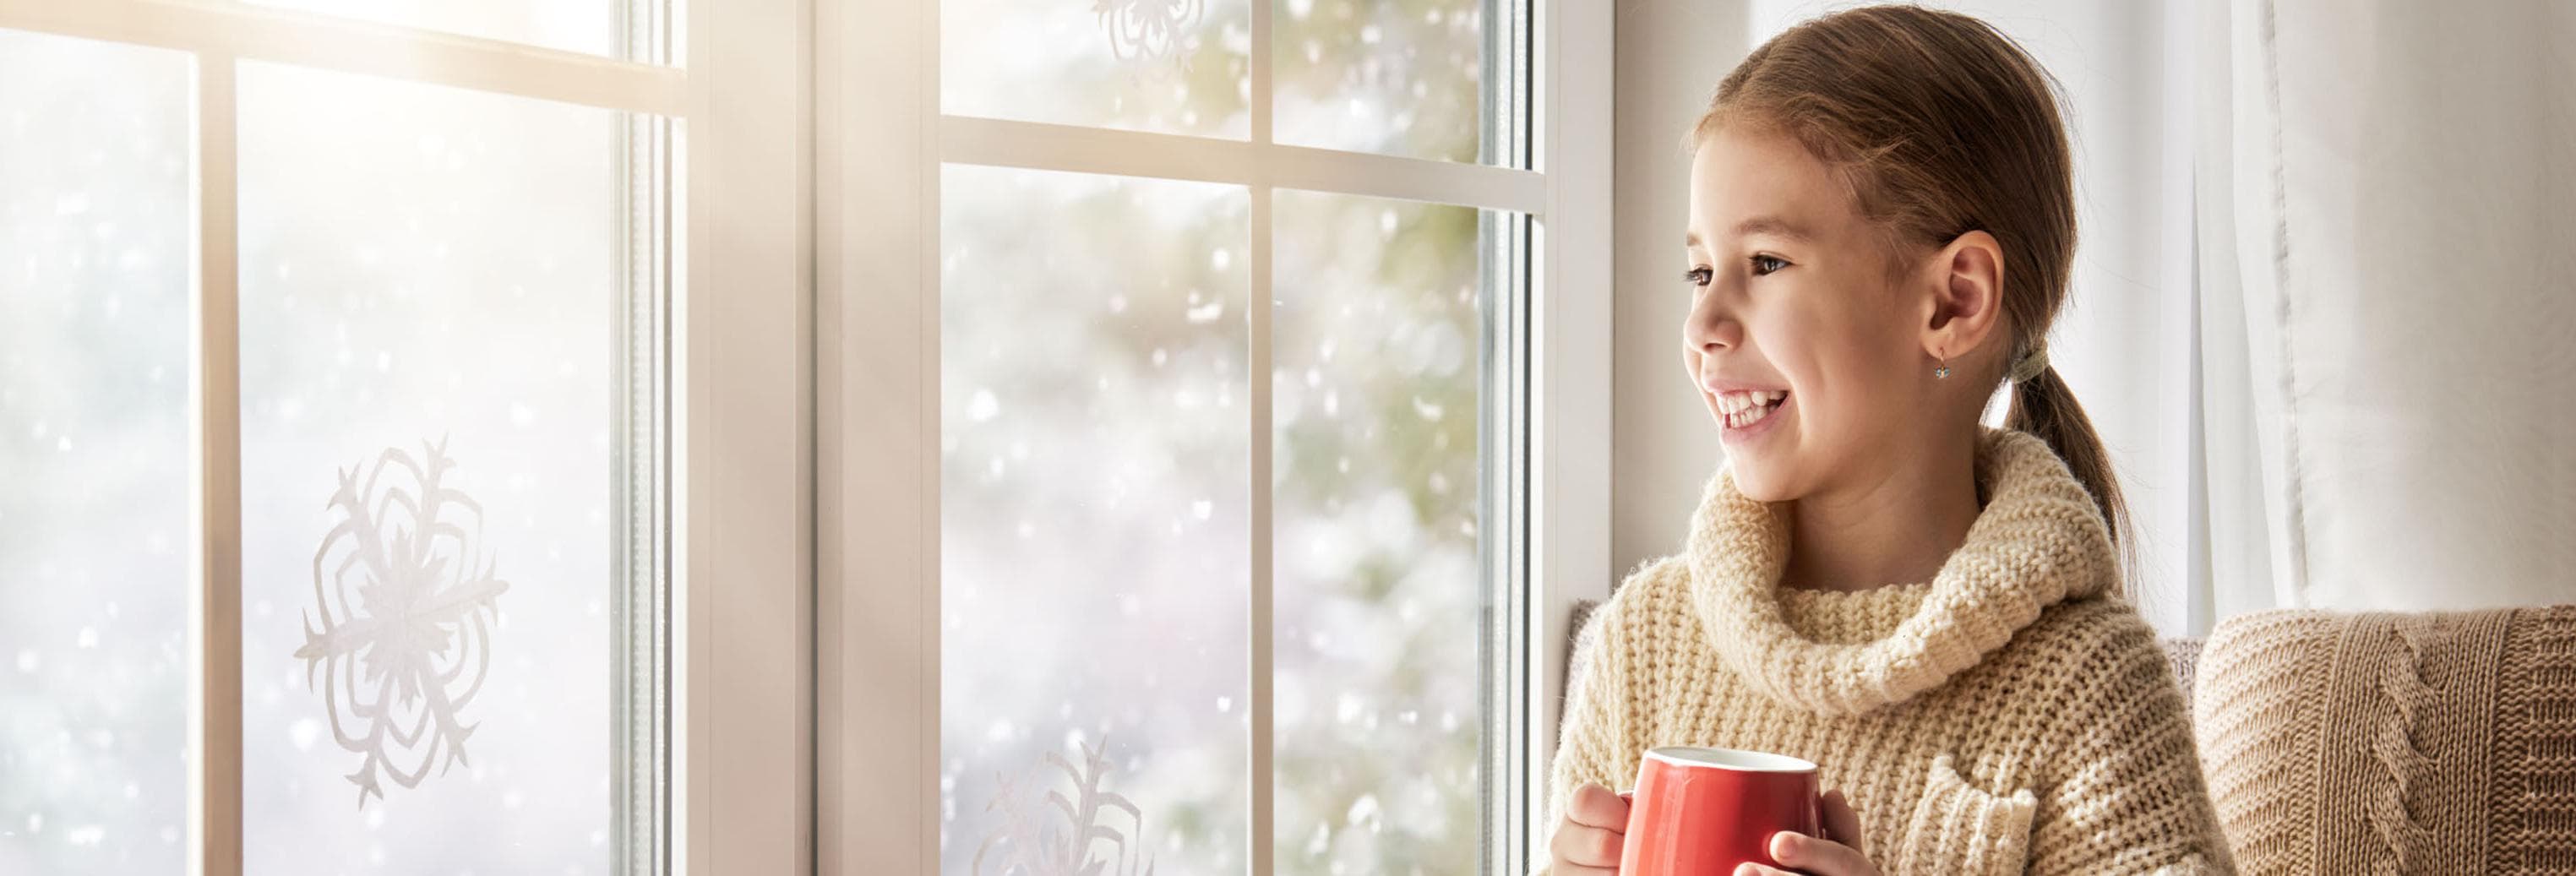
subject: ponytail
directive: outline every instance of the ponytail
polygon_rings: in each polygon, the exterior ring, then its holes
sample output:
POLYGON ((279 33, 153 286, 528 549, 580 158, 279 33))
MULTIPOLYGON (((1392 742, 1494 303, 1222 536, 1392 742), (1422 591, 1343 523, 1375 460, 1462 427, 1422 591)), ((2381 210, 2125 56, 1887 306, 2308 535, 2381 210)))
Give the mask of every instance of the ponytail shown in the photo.
MULTIPOLYGON (((2112 543, 2126 567, 2134 567, 2135 554, 2129 516, 2107 451, 2092 423, 2055 369, 2043 366, 2033 376, 2014 384, 2005 427, 2039 436, 2055 452, 2097 503, 2112 543)), ((2120 577, 2123 594, 2134 597, 2127 575, 2120 577)))

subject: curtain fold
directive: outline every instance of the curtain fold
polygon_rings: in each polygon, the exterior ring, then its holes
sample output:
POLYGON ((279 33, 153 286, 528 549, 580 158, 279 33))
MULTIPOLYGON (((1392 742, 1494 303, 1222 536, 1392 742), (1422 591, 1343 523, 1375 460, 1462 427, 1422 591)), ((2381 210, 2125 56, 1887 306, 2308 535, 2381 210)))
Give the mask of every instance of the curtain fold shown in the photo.
POLYGON ((2437 611, 2576 600, 2576 313, 2576 49, 2576 5, 2533 1, 2462 6, 2378 0, 2275 0, 2202 5, 2195 190, 2198 215, 2202 529, 2206 568, 2195 595, 2215 617, 2274 606, 2437 611))

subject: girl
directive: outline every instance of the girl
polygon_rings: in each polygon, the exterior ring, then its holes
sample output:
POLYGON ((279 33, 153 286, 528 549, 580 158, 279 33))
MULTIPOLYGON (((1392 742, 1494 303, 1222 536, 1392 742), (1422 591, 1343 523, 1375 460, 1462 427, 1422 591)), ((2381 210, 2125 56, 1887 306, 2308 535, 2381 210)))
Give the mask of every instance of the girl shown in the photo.
POLYGON ((2233 865, 2205 791, 2183 696, 2152 632, 2124 596, 2117 545, 2126 520, 2103 446, 2047 359, 2043 338, 2065 299, 2076 232, 2068 149, 2048 79, 2018 46, 1974 18, 1910 7, 1872 7, 1816 19, 1768 41, 1725 78, 1695 131, 1687 244, 1693 305, 1683 329, 1683 366, 1720 428, 1727 464, 1708 484, 1683 551, 1631 573, 1580 645, 1588 668, 1569 696, 1553 774, 1553 873, 1614 873, 1628 806, 1608 788, 1628 784, 1645 749, 1669 744, 1753 748, 1819 763, 1825 835, 1775 834, 1768 850, 1782 864, 1815 874, 2229 872, 2233 865), (1980 425, 1988 397, 2005 382, 2014 390, 2006 429, 1980 425))

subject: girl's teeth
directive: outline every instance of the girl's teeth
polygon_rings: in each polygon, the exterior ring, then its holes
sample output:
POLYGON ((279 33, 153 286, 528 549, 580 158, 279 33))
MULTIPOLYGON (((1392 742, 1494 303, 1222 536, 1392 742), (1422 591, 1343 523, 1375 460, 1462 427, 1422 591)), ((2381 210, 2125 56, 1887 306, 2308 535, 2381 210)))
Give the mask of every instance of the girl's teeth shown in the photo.
POLYGON ((1771 391, 1765 392, 1732 394, 1722 397, 1722 407, 1727 425, 1731 428, 1743 428, 1755 424, 1768 417, 1777 407, 1774 403, 1785 397, 1785 392, 1771 391))
POLYGON ((1719 396, 1722 410, 1732 413, 1772 404, 1785 398, 1786 393, 1782 391, 1748 391, 1726 393, 1719 396))
POLYGON ((1739 391, 1721 394, 1720 399, 1722 409, 1730 413, 1742 411, 1776 402, 1785 397, 1785 392, 1777 391, 1739 391))

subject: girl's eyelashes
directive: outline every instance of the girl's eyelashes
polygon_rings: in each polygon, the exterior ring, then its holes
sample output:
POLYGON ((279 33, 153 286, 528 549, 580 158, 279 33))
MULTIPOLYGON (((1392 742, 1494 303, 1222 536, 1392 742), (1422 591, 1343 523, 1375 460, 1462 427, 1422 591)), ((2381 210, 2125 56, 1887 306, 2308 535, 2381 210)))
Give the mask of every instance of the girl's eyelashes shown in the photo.
MULTIPOLYGON (((1748 258, 1747 262, 1750 272, 1756 276, 1768 275, 1791 265, 1786 260, 1767 254, 1756 254, 1748 258)), ((1686 272, 1685 280, 1695 287, 1705 287, 1713 282, 1713 269, 1705 266, 1693 268, 1686 272)))

